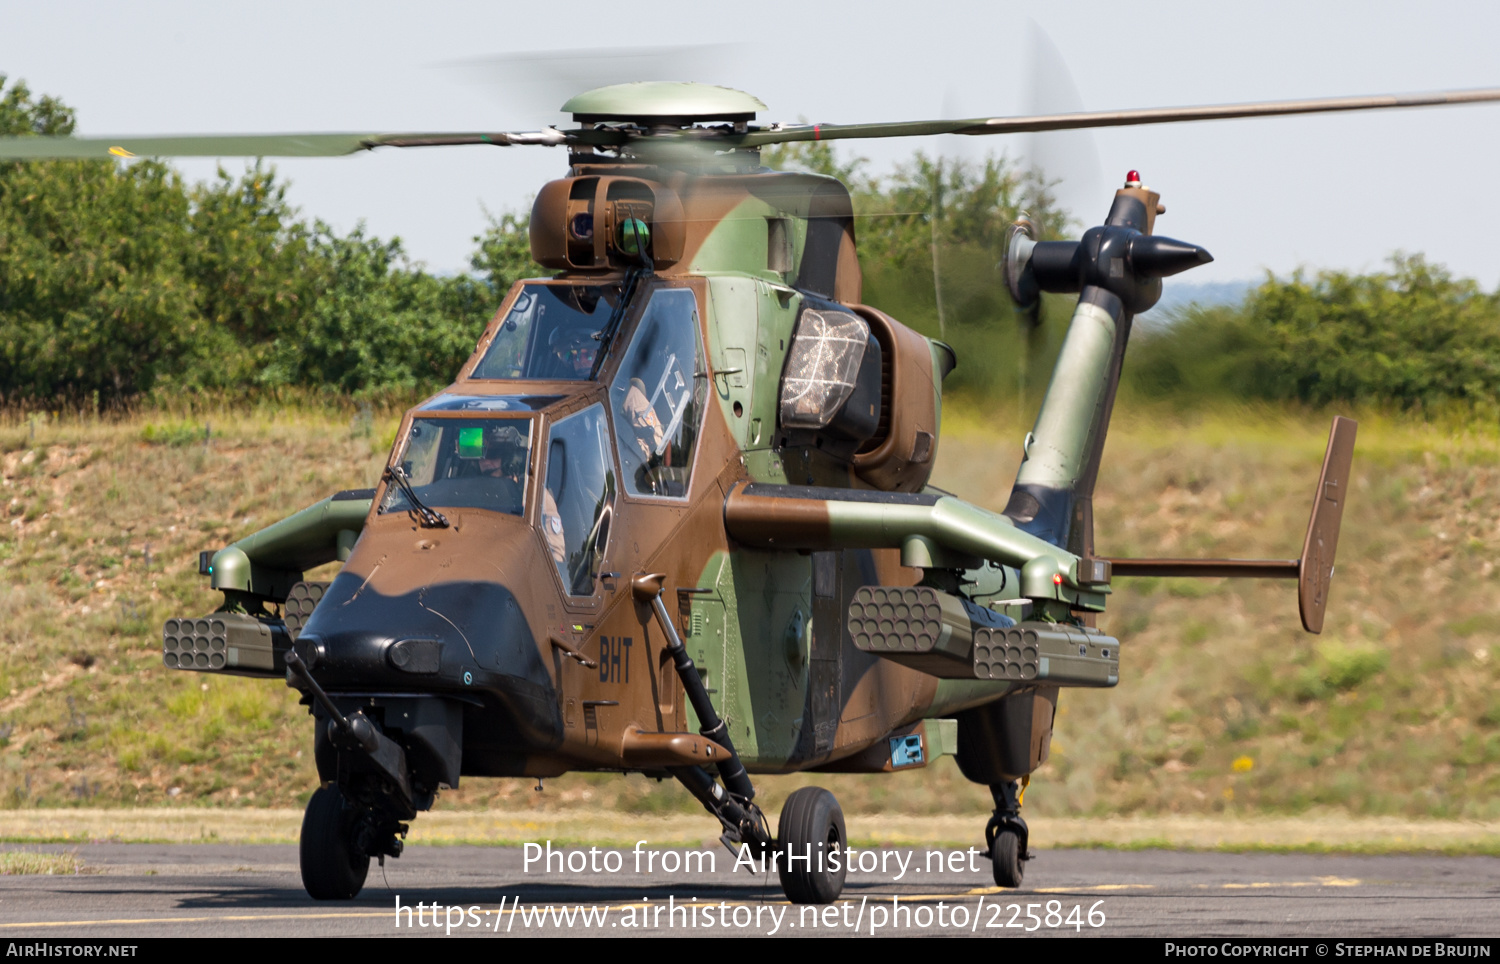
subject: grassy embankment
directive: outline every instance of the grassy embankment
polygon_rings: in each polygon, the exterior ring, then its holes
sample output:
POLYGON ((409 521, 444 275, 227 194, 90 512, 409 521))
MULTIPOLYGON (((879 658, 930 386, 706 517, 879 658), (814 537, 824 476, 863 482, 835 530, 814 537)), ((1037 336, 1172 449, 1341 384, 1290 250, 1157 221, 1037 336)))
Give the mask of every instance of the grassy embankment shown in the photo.
MULTIPOLYGON (((1121 685, 1114 691, 1064 693, 1051 760, 1028 794, 1028 813, 1065 825, 1080 817, 1243 817, 1298 816, 1335 827, 1340 816, 1494 821, 1500 818, 1500 694, 1500 584, 1492 562, 1500 537, 1500 436, 1493 427, 1368 421, 1362 424, 1328 626, 1320 638, 1301 633, 1290 583, 1121 579, 1103 627, 1125 641, 1121 685)), ((159 662, 159 625, 168 616, 208 611, 215 600, 196 573, 196 551, 220 546, 338 488, 370 484, 392 436, 395 414, 265 409, 91 420, 11 417, 0 423, 0 737, 0 806, 12 809, 121 807, 298 807, 315 784, 308 719, 290 691, 274 682, 169 672, 159 662)), ((1097 508, 1100 551, 1108 554, 1291 557, 1298 553, 1327 425, 1327 417, 1268 411, 1177 416, 1124 405, 1111 437, 1097 508)), ((523 780, 470 780, 440 801, 440 810, 541 811, 587 827, 590 812, 673 815, 697 810, 683 792, 636 776, 576 775, 548 782, 542 794, 523 780)), ((944 760, 928 770, 893 777, 811 776, 762 778, 763 800, 773 813, 791 788, 813 782, 833 788, 850 814, 981 815, 989 797, 944 760)), ((998 509, 1013 478, 1023 424, 953 411, 945 428, 936 483, 998 509)))

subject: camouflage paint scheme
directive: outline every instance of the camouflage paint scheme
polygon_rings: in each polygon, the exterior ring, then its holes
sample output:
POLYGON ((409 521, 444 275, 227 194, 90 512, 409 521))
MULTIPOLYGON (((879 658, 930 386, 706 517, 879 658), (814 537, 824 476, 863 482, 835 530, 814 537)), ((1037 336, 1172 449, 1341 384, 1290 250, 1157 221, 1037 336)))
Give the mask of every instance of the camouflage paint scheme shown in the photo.
MULTIPOLYGON (((1046 761, 1060 685, 1115 685, 1119 644, 1090 628, 1105 606, 1113 563, 1172 574, 1297 576, 1304 587, 1304 623, 1316 631, 1325 602, 1354 433, 1331 447, 1303 561, 1102 560, 1094 555, 1091 500, 1132 317, 1160 296, 1160 277, 1209 259, 1192 245, 1152 237, 1158 195, 1133 182, 1117 192, 1107 223, 1076 241, 1021 246, 1043 290, 1080 294, 1009 505, 1002 515, 926 486, 937 456, 943 378, 957 361, 947 348, 864 304, 848 190, 834 179, 762 168, 746 124, 763 105, 741 93, 692 85, 626 85, 573 99, 565 108, 583 125, 568 144, 612 144, 617 122, 647 119, 665 131, 721 121, 723 142, 745 146, 716 154, 702 142, 664 136, 616 156, 578 151, 566 177, 543 186, 530 220, 532 257, 557 273, 548 279, 517 283, 453 383, 406 414, 383 482, 375 490, 339 494, 214 554, 206 569, 225 596, 224 619, 255 620, 297 638, 292 654, 226 671, 289 679, 321 719, 364 715, 385 733, 357 751, 355 728, 315 730, 315 750, 325 786, 339 785, 359 807, 387 811, 378 835, 405 831, 394 823, 426 808, 461 776, 553 776, 573 769, 705 774, 730 741, 747 770, 886 772, 954 753, 969 780, 988 784, 997 814, 986 829, 986 845, 1009 847, 1009 863, 1027 859, 1018 782, 1046 761), (641 495, 627 477, 621 420, 630 406, 611 400, 653 297, 689 295, 697 345, 694 392, 710 401, 696 408, 685 492, 641 495), (436 504, 436 514, 381 510, 416 419, 525 418, 531 428, 521 514, 436 504), (553 292, 618 283, 632 295, 589 380, 502 380, 480 374, 514 306, 539 284, 553 292), (943 599, 945 633, 959 632, 973 652, 1029 626, 1087 673, 998 678, 993 665, 955 665, 853 639, 845 623, 861 587, 921 587, 943 599), (873 362, 859 369, 851 418, 869 429, 841 436, 786 425, 780 413, 790 348, 804 308, 858 318, 873 362), (555 542, 563 528, 547 486, 552 428, 598 405, 615 420, 601 435, 615 484, 596 504, 587 579, 563 581, 555 542), (721 722, 714 744, 685 690, 679 638, 721 722), (297 587, 309 568, 345 562, 326 592, 297 587), (387 806, 391 785, 403 783, 400 806, 387 806)), ((342 860, 336 848, 308 862, 303 877, 315 896, 353 896, 364 877, 315 884, 319 868, 342 860)), ((707 798, 724 795, 710 777, 693 792, 747 841, 759 814, 752 806, 737 830, 707 798)), ((399 845, 359 838, 347 846, 364 853, 399 853, 399 845)), ((342 827, 337 797, 311 827, 342 827)), ((170 621, 165 659, 177 666, 170 621)), ((995 880, 1019 883, 1018 863, 995 880)))
MULTIPOLYGON (((711 590, 680 597, 680 632, 752 773, 804 769, 856 755, 901 728, 1005 693, 1010 683, 941 684, 935 679, 846 646, 842 614, 860 584, 914 584, 921 572, 900 566, 899 549, 802 552, 748 547, 732 541, 725 532, 724 503, 734 486, 745 481, 874 489, 859 473, 860 463, 888 469, 900 456, 840 460, 810 447, 777 445, 777 404, 783 359, 805 294, 793 286, 807 257, 807 198, 832 198, 840 218, 838 271, 823 284, 845 304, 858 305, 859 281, 847 192, 834 180, 801 174, 760 173, 671 179, 672 190, 682 200, 686 229, 680 261, 657 269, 652 286, 688 288, 697 299, 712 395, 700 434, 686 503, 619 493, 602 572, 623 575, 600 578, 589 597, 567 596, 537 531, 539 472, 531 473, 530 518, 517 521, 479 510, 451 510, 452 530, 423 529, 404 514, 372 514, 327 599, 342 605, 341 582, 390 599, 418 597, 440 583, 498 582, 513 598, 531 632, 527 679, 538 686, 533 712, 556 719, 528 743, 525 759, 471 746, 475 713, 466 718, 463 773, 548 776, 568 770, 662 765, 630 750, 635 733, 696 733, 699 725, 663 652, 665 641, 649 610, 631 599, 628 574, 663 571, 670 599, 678 588, 711 590), (767 220, 783 217, 795 226, 789 270, 767 270, 767 220), (831 572, 832 592, 815 593, 814 569, 831 572), (602 671, 565 656, 569 649, 600 663, 602 671)), ((551 423, 602 400, 637 318, 628 318, 595 382, 477 381, 470 377, 520 288, 516 286, 446 395, 561 396, 541 413, 540 438, 551 423)), ((865 308, 884 323, 897 347, 897 360, 914 390, 891 401, 901 428, 937 437, 940 398, 937 360, 946 349, 865 308)), ((897 464, 903 485, 920 488, 936 455, 935 444, 922 465, 897 464)), ((623 271, 562 272, 555 282, 619 280, 623 271)), ((456 664, 477 674, 468 692, 483 692, 483 649, 456 664)), ((928 757, 946 749, 932 727, 928 757)), ((324 685, 336 692, 341 682, 329 667, 324 685)), ((608 176, 639 176, 643 173, 613 167, 608 176)), ((545 191, 537 203, 539 220, 549 199, 545 191)), ((322 608, 306 631, 320 631, 322 608)))
MULTIPOLYGON (((921 489, 936 457, 941 379, 948 350, 860 303, 849 195, 837 181, 806 174, 755 173, 690 177, 671 171, 668 184, 684 206, 681 256, 673 265, 659 264, 649 285, 693 292, 711 387, 686 500, 646 498, 619 492, 601 573, 590 596, 569 596, 549 559, 537 516, 541 474, 533 463, 525 519, 474 509, 450 509, 451 529, 425 529, 404 513, 376 513, 386 489, 377 487, 371 500, 329 500, 220 552, 214 560, 214 588, 280 602, 305 569, 327 560, 330 545, 346 563, 303 632, 378 643, 372 636, 432 632, 447 643, 439 677, 414 679, 388 669, 372 679, 368 663, 340 659, 334 646, 318 673, 328 690, 476 694, 485 707, 466 707, 462 772, 481 775, 553 775, 570 769, 658 767, 673 760, 650 748, 633 751, 633 734, 695 733, 699 725, 662 653, 665 641, 648 608, 631 600, 627 573, 664 572, 668 589, 710 589, 681 597, 682 634, 752 773, 804 769, 852 757, 898 730, 1002 694, 1010 683, 940 681, 846 646, 842 614, 860 584, 914 584, 921 570, 902 567, 898 548, 800 552, 740 545, 726 534, 723 506, 733 487, 745 481, 867 489, 921 489), (894 351, 884 434, 850 460, 778 439, 777 404, 783 363, 801 305, 809 293, 853 307, 894 351), (791 258, 783 270, 768 269, 768 222, 775 218, 790 226, 791 258), (815 204, 814 231, 823 233, 823 276, 807 280, 809 208, 815 204), (478 584, 494 586, 493 603, 522 621, 496 620, 470 601, 478 584), (923 432, 930 441, 921 463, 911 458, 911 440, 923 432), (566 656, 571 650, 601 664, 603 671, 566 656), (435 602, 446 594, 454 612, 435 602)), ((549 425, 601 401, 638 318, 628 315, 595 382, 504 382, 470 377, 522 287, 516 285, 454 383, 438 396, 553 398, 541 411, 534 437, 545 438, 549 425)), ((561 272, 552 283, 618 281, 622 268, 561 272)), ((951 726, 926 728, 927 758, 953 750, 951 726)), ((404 440, 414 414, 430 409, 431 398, 409 412, 397 437, 404 440)), ((610 167, 611 178, 659 173, 610 167)), ((545 190, 538 202, 538 221, 550 197, 545 190)), ((890 769, 884 756, 869 769, 890 769)))

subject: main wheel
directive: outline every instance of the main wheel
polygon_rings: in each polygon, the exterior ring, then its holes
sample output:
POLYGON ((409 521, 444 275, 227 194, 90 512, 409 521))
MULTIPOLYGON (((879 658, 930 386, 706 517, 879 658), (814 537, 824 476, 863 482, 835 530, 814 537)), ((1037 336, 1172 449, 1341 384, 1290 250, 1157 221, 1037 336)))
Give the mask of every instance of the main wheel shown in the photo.
POLYGON ((834 795, 825 789, 814 787, 797 789, 788 798, 779 817, 777 847, 779 853, 778 872, 784 892, 794 904, 826 904, 838 899, 848 872, 844 860, 847 837, 843 813, 834 795))
POLYGON ((1013 828, 1001 828, 995 835, 991 848, 994 880, 997 886, 1005 888, 1015 888, 1021 886, 1024 873, 1024 862, 1021 858, 1021 842, 1019 836, 1013 828))
POLYGON ((316 900, 348 900, 358 895, 366 879, 371 858, 358 849, 355 843, 357 828, 357 812, 346 807, 343 794, 335 785, 317 789, 309 801, 302 825, 299 850, 301 875, 307 893, 316 900))

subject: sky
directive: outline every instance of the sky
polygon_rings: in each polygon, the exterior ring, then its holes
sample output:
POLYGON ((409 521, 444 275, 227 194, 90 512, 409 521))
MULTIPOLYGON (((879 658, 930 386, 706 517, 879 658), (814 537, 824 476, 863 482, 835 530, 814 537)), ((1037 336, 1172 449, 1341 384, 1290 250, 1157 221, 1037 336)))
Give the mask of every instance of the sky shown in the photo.
MULTIPOLYGON (((518 54, 589 49, 596 69, 576 68, 576 84, 612 78, 599 65, 735 86, 767 103, 764 121, 849 122, 1005 115, 1044 110, 1129 108, 1500 86, 1500 5, 1479 3, 1281 2, 1210 4, 1199 2, 909 2, 607 3, 360 2, 19 2, 0 0, 0 72, 75 107, 80 135, 364 131, 516 130, 564 120, 537 99, 559 101, 569 84, 537 80, 553 63, 517 66, 518 54)), ((1138 168, 1168 208, 1156 231, 1208 247, 1217 261, 1182 277, 1197 283, 1251 279, 1298 269, 1378 270, 1394 252, 1421 253, 1492 290, 1500 281, 1500 247, 1492 240, 1500 215, 1500 105, 1350 115, 1151 126, 1045 139, 945 137, 845 143, 880 173, 919 150, 973 159, 990 152, 1039 158, 1065 181, 1060 193, 1079 221, 1099 222, 1126 170, 1138 168)), ((411 257, 442 273, 463 270, 488 212, 525 210, 541 183, 566 173, 560 149, 469 147, 376 152, 348 158, 274 161, 302 212, 347 232, 361 222, 376 236, 402 238, 411 257)), ((176 166, 193 180, 215 176, 216 162, 182 160, 176 166)), ((223 160, 230 173, 244 171, 244 159, 223 160)))

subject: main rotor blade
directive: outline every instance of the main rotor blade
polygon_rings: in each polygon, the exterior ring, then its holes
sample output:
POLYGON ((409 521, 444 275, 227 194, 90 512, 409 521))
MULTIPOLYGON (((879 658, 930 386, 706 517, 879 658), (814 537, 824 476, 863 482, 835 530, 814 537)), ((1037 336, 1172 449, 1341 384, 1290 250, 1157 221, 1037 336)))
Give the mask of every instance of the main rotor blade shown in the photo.
POLYGON ((533 132, 365 134, 197 135, 145 137, 83 138, 34 135, 0 137, 0 160, 166 156, 225 156, 300 157, 341 156, 385 146, 402 147, 476 145, 509 146, 578 144, 616 147, 628 144, 682 142, 695 143, 711 151, 801 141, 956 134, 972 136, 1300 114, 1436 106, 1500 101, 1500 87, 1475 90, 1194 107, 1070 113, 1045 116, 836 125, 799 125, 733 134, 702 128, 674 133, 643 134, 633 130, 602 128, 561 131, 552 128, 533 132))
POLYGON ((564 134, 555 130, 535 132, 485 133, 335 134, 132 136, 86 138, 30 135, 0 137, 0 160, 84 158, 194 156, 322 157, 343 156, 380 147, 409 147, 481 144, 507 146, 527 144, 558 145, 568 142, 564 134))
POLYGON ((948 121, 926 121, 837 125, 801 125, 769 129, 726 138, 724 142, 743 148, 783 142, 957 134, 970 136, 1068 130, 1224 119, 1436 106, 1500 101, 1500 87, 1418 94, 1383 95, 1191 107, 1082 112, 1040 116, 989 118, 948 121))

